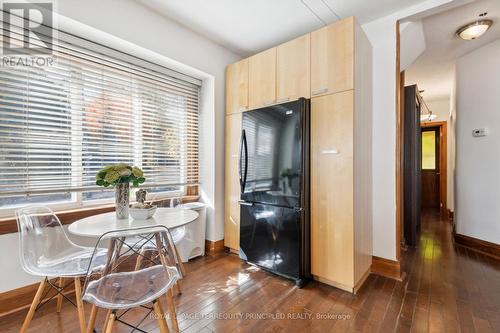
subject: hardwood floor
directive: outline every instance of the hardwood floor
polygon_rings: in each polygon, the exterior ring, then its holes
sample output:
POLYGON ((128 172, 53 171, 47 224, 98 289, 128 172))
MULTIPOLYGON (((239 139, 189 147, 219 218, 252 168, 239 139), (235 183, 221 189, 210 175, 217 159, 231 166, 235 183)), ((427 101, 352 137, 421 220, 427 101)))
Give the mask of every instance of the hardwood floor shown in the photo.
MULTIPOLYGON (((309 283, 304 289, 298 289, 290 282, 276 277, 243 263, 236 256, 223 254, 197 259, 186 265, 188 275, 183 284, 183 294, 176 297, 179 326, 182 332, 387 332, 500 332, 500 262, 494 259, 453 244, 449 222, 438 219, 438 214, 425 213, 423 219, 420 246, 404 253, 404 267, 407 273, 406 281, 398 282, 372 274, 356 296, 316 282, 309 283)), ((77 312, 66 300, 60 314, 55 313, 56 301, 37 312, 28 332, 78 332, 77 312)), ((25 312, 0 318, 0 332, 18 332, 25 312)), ((123 317, 128 321, 138 321, 145 315, 144 310, 134 310, 123 317)), ((147 318, 141 328, 151 332, 159 332, 154 318, 147 318)), ((117 323, 114 332, 130 332, 126 326, 117 323)), ((105 311, 100 311, 97 323, 99 330, 102 325, 105 311)))

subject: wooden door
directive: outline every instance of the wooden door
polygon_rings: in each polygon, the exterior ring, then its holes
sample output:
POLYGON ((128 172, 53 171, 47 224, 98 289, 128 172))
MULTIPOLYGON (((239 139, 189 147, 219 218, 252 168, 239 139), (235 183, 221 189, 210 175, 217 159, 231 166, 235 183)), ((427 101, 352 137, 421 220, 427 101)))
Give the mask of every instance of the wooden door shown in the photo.
POLYGON ((422 147, 421 151, 422 157, 422 209, 432 209, 439 210, 441 205, 440 190, 440 127, 424 127, 421 132, 422 140, 422 147))
POLYGON ((308 34, 283 44, 277 47, 277 103, 281 103, 297 99, 301 97, 310 98, 310 34, 308 34))
POLYGON ((274 104, 276 101, 276 48, 270 49, 255 55, 249 58, 249 108, 253 109, 274 104))
POLYGON ((354 18, 350 17, 339 21, 315 31, 311 33, 311 96, 316 96, 349 90, 354 88, 354 18))
POLYGON ((405 106, 404 115, 404 140, 403 144, 404 156, 403 164, 404 182, 403 186, 404 213, 404 234, 406 244, 410 246, 416 246, 419 238, 421 210, 421 138, 420 115, 420 104, 418 96, 418 89, 416 85, 405 87, 405 93, 404 102, 405 106))
POLYGON ((239 232, 240 210, 239 203, 240 195, 239 172, 238 167, 240 142, 242 123, 242 113, 236 113, 226 116, 226 129, 225 136, 226 148, 225 169, 225 208, 224 241, 225 246, 235 251, 239 251, 239 232))
POLYGON ((240 112, 248 110, 248 79, 249 63, 248 59, 244 59, 236 63, 227 66, 226 71, 226 114, 237 112, 240 112))
POLYGON ((312 274, 344 286, 352 287, 354 278, 353 255, 353 185, 353 90, 319 97, 311 99, 311 266, 312 274))

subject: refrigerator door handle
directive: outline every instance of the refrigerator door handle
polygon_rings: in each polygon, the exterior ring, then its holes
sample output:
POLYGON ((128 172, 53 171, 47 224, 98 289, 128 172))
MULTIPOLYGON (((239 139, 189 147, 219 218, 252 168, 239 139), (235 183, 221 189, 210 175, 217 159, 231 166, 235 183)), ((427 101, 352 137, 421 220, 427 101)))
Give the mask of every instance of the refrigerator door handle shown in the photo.
POLYGON ((248 160, 248 150, 245 130, 242 130, 241 140, 240 145, 240 149, 239 170, 239 179, 240 183, 241 193, 244 193, 247 176, 248 160))
POLYGON ((240 190, 243 189, 243 185, 242 166, 243 148, 243 136, 244 130, 243 130, 241 135, 240 144, 239 155, 238 172, 239 176, 240 190))

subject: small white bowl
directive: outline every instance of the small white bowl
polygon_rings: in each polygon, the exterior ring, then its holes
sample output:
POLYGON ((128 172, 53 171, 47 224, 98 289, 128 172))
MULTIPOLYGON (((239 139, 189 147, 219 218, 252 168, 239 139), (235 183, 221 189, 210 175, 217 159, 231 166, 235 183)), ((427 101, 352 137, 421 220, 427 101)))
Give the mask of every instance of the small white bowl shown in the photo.
POLYGON ((141 208, 129 208, 129 213, 132 218, 136 220, 145 220, 151 218, 154 214, 156 212, 157 206, 153 206, 153 207, 147 209, 141 208))

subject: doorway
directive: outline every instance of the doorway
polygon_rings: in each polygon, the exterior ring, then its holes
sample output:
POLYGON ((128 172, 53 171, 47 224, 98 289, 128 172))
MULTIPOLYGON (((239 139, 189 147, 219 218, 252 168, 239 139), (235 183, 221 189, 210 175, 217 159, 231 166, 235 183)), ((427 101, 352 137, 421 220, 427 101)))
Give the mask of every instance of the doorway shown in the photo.
POLYGON ((446 216, 447 198, 446 199, 447 191, 446 187, 447 167, 446 126, 446 122, 421 123, 422 167, 421 178, 422 200, 422 210, 431 211, 436 211, 441 212, 442 216, 446 216))

